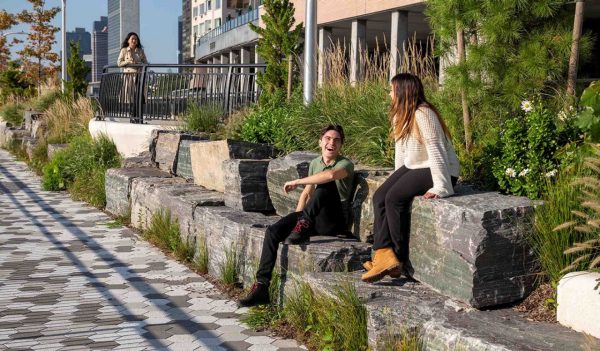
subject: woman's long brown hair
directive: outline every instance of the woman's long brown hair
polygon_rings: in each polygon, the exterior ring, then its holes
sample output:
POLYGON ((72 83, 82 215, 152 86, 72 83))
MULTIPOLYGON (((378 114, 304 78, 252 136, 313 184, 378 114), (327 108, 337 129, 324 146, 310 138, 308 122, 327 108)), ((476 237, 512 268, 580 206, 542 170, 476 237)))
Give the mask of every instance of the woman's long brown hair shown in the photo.
POLYGON ((391 135, 394 140, 399 140, 407 137, 412 134, 416 137, 419 142, 422 142, 420 132, 416 123, 415 114, 416 110, 422 106, 426 106, 434 111, 445 134, 450 140, 450 134, 448 129, 436 108, 426 100, 423 86, 420 79, 415 75, 407 73, 401 73, 393 77, 391 81, 391 86, 394 92, 394 96, 389 113, 389 117, 392 128, 391 135))

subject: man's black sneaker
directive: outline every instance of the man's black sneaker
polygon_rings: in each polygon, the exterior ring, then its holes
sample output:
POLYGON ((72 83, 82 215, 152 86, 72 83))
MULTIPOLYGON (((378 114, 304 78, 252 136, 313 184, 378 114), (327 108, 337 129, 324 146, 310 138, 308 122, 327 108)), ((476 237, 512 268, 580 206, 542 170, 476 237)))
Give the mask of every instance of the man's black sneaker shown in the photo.
POLYGON ((294 228, 284 242, 284 244, 291 245, 295 245, 306 244, 309 242, 310 232, 310 228, 311 226, 309 221, 301 217, 297 222, 294 228))
POLYGON ((238 305, 241 307, 250 307, 258 305, 262 305, 269 304, 270 300, 269 293, 269 286, 267 285, 256 282, 253 285, 250 291, 246 297, 239 300, 238 305))

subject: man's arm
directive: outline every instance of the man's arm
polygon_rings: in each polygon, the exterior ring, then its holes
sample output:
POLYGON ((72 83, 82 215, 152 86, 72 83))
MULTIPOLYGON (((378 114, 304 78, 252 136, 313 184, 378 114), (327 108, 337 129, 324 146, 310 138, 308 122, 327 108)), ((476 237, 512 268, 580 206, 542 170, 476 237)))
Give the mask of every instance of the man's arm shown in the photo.
POLYGON ((312 193, 313 192, 315 187, 312 185, 307 185, 302 192, 298 201, 297 207, 296 208, 296 212, 302 212, 304 208, 308 202, 312 193))
POLYGON ((322 184, 337 180, 342 179, 348 176, 347 168, 340 168, 336 169, 332 169, 323 171, 310 176, 286 182, 284 185, 284 192, 287 193, 295 189, 300 185, 315 185, 322 184))

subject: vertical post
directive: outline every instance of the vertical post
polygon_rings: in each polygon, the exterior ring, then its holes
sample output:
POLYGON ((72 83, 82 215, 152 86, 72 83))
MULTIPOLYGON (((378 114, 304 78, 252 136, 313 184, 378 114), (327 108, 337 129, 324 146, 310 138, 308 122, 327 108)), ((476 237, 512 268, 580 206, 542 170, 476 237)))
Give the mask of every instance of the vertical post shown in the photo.
POLYGON ((293 71, 293 59, 292 55, 288 55, 288 68, 287 87, 287 101, 289 102, 291 98, 292 91, 293 71))
POLYGON ((230 110, 230 90, 231 82, 232 70, 232 66, 227 67, 227 75, 225 84, 224 97, 224 106, 223 104, 225 116, 229 116, 231 111, 230 110))
POLYGON ((67 57, 66 50, 67 46, 66 39, 66 0, 62 0, 62 30, 61 34, 62 46, 61 71, 61 90, 64 94, 65 90, 65 82, 67 78, 66 75, 66 65, 67 57))
POLYGON ((362 78, 363 70, 361 56, 361 51, 366 49, 366 20, 360 20, 356 19, 352 21, 351 30, 351 47, 350 60, 351 58, 350 67, 350 81, 352 85, 355 85, 357 81, 362 78))
MULTIPOLYGON (((466 92, 463 86, 460 90, 461 96, 461 101, 463 116, 463 121, 465 141, 465 146, 467 151, 471 151, 472 142, 472 138, 470 126, 470 115, 466 93, 466 92)), ((465 59, 465 52, 464 33, 463 29, 459 27, 456 32, 457 38, 457 53, 459 65, 463 63, 465 59)))
MULTIPOLYGON (((241 75, 240 80, 240 89, 243 95, 249 98, 250 94, 250 90, 248 86, 250 69, 247 67, 242 67, 240 71, 241 75)), ((250 64, 250 50, 246 47, 241 47, 239 55, 239 64, 246 65, 250 64)))
POLYGON ((307 105, 311 103, 314 95, 315 77, 316 46, 317 26, 317 0, 306 0, 305 23, 304 63, 304 85, 303 90, 304 104, 307 105))
POLYGON ((147 69, 147 65, 144 65, 142 68, 141 76, 138 76, 137 99, 136 103, 137 105, 137 112, 136 116, 134 116, 136 120, 135 123, 143 124, 143 104, 145 97, 145 91, 144 87, 146 78, 147 69))
MULTIPOLYGON (((221 54, 221 58, 220 63, 223 64, 229 64, 230 62, 229 63, 230 54, 221 54)), ((222 67, 221 69, 221 73, 226 73, 228 72, 228 68, 226 67, 222 67)))
POLYGON ((318 85, 322 86, 327 77, 328 73, 327 67, 325 65, 325 55, 330 52, 331 44, 331 39, 332 29, 329 27, 321 27, 319 30, 319 35, 318 42, 319 46, 318 59, 318 85))
POLYGON ((408 40, 408 12, 404 11, 393 11, 391 15, 391 33, 390 40, 391 38, 390 49, 390 79, 400 72, 399 67, 401 67, 405 52, 405 44, 408 40))
POLYGON ((581 36, 583 19, 584 15, 584 0, 577 0, 576 4, 574 21, 572 37, 572 43, 570 56, 569 63, 568 73, 567 88, 567 93, 571 95, 575 95, 575 90, 577 74, 579 53, 579 44, 581 36))
MULTIPOLYGON (((254 77, 254 101, 258 101, 259 90, 260 88, 258 84, 257 77, 258 79, 258 73, 259 69, 255 67, 254 72, 255 76, 254 77)), ((260 64, 264 63, 264 60, 260 56, 258 52, 258 45, 255 45, 254 52, 254 63, 256 64, 260 64)))

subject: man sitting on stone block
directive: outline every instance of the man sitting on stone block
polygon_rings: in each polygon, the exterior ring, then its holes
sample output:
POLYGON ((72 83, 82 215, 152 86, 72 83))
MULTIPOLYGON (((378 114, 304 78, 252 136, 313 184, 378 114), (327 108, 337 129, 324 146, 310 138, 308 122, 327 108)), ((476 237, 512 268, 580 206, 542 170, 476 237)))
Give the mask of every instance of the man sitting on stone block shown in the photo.
POLYGON ((283 187, 286 194, 301 185, 305 186, 297 205, 296 211, 286 216, 267 228, 265 235, 259 267, 256 276, 256 282, 247 296, 239 301, 239 306, 246 307, 269 303, 269 287, 272 274, 275 265, 279 243, 290 244, 305 244, 309 242, 309 237, 316 234, 325 235, 337 235, 346 231, 348 222, 350 206, 350 199, 354 174, 354 166, 352 162, 339 154, 344 140, 343 128, 338 125, 328 125, 321 130, 319 144, 322 155, 311 161, 307 177, 286 182, 283 187))

